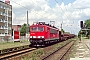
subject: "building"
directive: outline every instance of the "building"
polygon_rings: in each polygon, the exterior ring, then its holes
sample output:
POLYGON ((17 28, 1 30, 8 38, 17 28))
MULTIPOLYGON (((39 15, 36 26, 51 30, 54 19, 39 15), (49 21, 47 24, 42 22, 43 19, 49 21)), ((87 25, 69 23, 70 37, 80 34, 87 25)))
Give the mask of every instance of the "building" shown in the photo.
POLYGON ((21 25, 12 25, 12 29, 15 31, 20 31, 21 25))
POLYGON ((0 38, 7 36, 11 36, 12 34, 12 5, 10 5, 10 1, 6 0, 4 1, 6 2, 0 1, 0 38))
POLYGON ((14 43, 16 41, 20 41, 20 33, 21 25, 12 25, 13 32, 12 36, 14 43))

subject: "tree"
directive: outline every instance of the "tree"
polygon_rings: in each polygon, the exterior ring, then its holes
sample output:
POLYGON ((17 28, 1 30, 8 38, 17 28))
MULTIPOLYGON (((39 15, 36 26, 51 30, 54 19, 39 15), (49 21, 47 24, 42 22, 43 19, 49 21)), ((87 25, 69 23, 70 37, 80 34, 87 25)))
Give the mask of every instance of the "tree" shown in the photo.
POLYGON ((81 35, 81 29, 78 33, 78 39, 81 35))
POLYGON ((78 37, 81 42, 81 29, 78 33, 78 37))
POLYGON ((20 34, 21 36, 25 36, 26 34, 26 26, 28 26, 24 23, 21 28, 20 30, 20 34))
POLYGON ((62 28, 61 31, 62 32, 64 33, 65 32, 62 28))
MULTIPOLYGON (((90 29, 90 19, 87 19, 84 24, 84 25, 86 29, 90 29)), ((88 31, 84 31, 88 33, 88 36, 90 34, 90 30, 86 30, 88 31)))
MULTIPOLYGON (((88 37, 89 34, 90 36, 90 30, 81 30, 83 31, 80 30, 78 34, 79 37, 81 33, 83 37, 84 36, 88 37)), ((84 29, 90 29, 90 19, 85 20, 85 23, 83 24, 84 25, 84 29)))
POLYGON ((84 24, 85 28, 90 28, 90 19, 87 19, 84 24))

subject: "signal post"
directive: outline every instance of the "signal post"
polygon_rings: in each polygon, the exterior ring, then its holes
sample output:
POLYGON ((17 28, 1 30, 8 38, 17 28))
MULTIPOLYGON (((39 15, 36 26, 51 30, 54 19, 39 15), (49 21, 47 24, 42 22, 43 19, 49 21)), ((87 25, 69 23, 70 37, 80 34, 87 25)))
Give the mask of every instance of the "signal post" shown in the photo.
POLYGON ((82 29, 84 28, 83 25, 83 21, 80 21, 80 24, 81 30, 79 39, 81 43, 82 37, 82 29))

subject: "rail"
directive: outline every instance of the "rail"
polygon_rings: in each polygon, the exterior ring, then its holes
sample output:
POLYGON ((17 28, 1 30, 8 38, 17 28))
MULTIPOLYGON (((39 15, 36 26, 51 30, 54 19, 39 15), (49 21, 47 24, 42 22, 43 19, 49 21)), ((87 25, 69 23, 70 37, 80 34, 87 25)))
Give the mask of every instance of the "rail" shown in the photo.
POLYGON ((5 49, 9 51, 1 54, 0 55, 0 60, 4 60, 12 57, 26 53, 30 52, 31 51, 36 50, 38 48, 34 48, 26 47, 28 48, 24 47, 20 49, 16 48, 15 48, 5 49), (9 50, 11 49, 11 51, 9 50))
POLYGON ((42 58, 42 60, 62 60, 62 59, 71 47, 73 45, 74 41, 71 41, 63 46, 58 48, 58 49, 46 56, 46 57, 42 58), (58 53, 56 54, 56 53, 58 53), (56 55, 58 55, 56 56, 56 55), (55 55, 54 54, 55 54, 55 55), (57 59, 58 58, 58 59, 57 59))

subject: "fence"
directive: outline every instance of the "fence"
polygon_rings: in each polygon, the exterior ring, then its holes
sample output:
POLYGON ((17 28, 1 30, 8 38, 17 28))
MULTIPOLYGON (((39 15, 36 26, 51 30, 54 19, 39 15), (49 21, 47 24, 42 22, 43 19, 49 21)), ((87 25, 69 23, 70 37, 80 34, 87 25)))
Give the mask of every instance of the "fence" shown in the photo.
MULTIPOLYGON (((14 41, 13 37, 10 37, 6 36, 4 37, 0 37, 0 43, 7 42, 14 42, 14 41)), ((20 41, 29 41, 29 36, 28 38, 25 36, 20 36, 20 41)))

